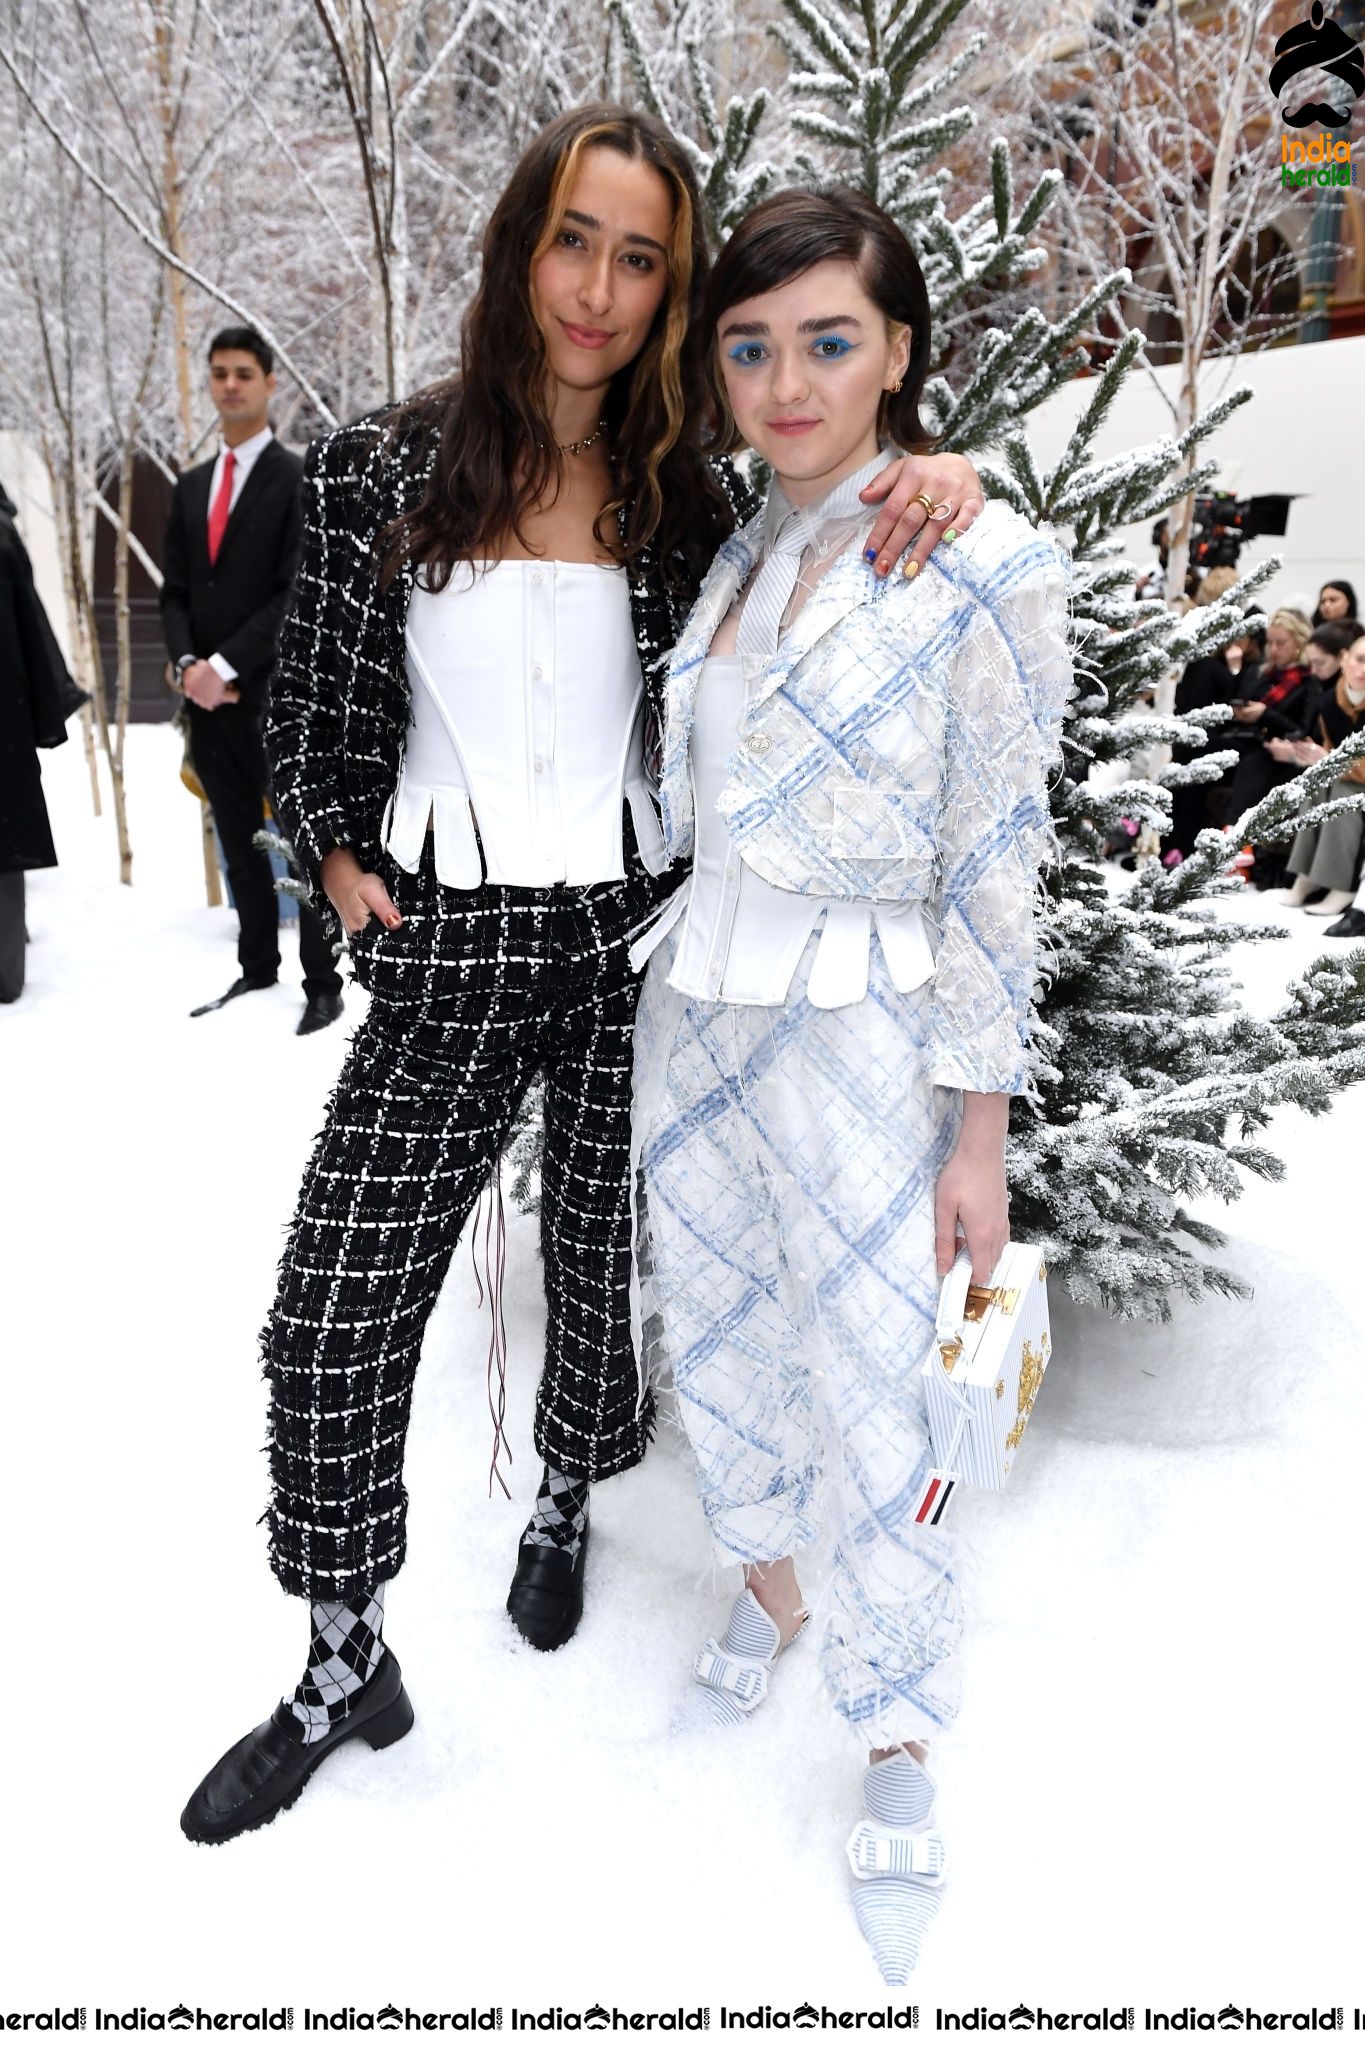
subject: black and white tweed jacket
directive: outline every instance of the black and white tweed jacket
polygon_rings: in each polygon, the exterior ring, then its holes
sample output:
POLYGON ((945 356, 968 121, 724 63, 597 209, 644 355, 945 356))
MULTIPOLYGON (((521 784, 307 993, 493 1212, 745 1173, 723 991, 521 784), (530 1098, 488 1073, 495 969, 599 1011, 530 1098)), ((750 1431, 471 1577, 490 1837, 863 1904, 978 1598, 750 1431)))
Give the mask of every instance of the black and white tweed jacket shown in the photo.
MULTIPOLYGON (((410 712, 403 632, 416 569, 408 562, 384 593, 379 588, 376 542, 385 524, 417 504, 436 458, 437 435, 397 437, 382 413, 370 414, 312 443, 303 473, 304 537, 300 570, 282 628, 266 732, 276 810, 317 908, 334 938, 341 930, 321 887, 320 865, 328 850, 348 846, 368 871, 378 864, 381 819, 397 781, 410 712)), ((666 580, 651 546, 631 564, 629 583, 637 646, 648 690, 647 750, 655 746, 661 723, 663 678, 657 659, 673 646, 697 593, 697 579, 666 580)), ((739 524, 752 516, 758 501, 727 459, 717 457, 712 466, 739 524)))

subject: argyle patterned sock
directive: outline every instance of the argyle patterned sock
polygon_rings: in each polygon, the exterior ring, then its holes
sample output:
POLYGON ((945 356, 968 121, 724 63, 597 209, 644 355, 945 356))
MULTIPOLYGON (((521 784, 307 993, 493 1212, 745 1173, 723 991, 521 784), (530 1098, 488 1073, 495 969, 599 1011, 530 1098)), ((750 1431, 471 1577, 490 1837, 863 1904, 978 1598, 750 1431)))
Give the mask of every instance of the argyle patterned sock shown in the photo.
POLYGON ((317 1741, 348 1713, 352 1699, 373 1673, 382 1655, 383 1587, 367 1598, 353 1602, 321 1601, 311 1603, 311 1639, 307 1669, 290 1702, 291 1710, 303 1726, 305 1743, 317 1741))
POLYGON ((564 1550, 572 1562, 577 1558, 587 1526, 589 1487, 588 1480, 566 1475, 547 1463, 544 1467, 534 1513, 523 1534, 521 1541, 540 1547, 554 1547, 564 1550))

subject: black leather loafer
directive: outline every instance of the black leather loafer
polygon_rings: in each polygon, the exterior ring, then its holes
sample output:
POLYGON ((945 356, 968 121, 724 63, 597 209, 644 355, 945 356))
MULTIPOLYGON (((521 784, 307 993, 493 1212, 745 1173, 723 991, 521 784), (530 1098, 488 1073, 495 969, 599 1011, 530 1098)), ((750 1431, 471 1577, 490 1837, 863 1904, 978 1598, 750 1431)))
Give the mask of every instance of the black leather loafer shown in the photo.
POLYGON ((326 1027, 339 1018, 343 1011, 343 999, 339 993, 323 993, 309 996, 299 1022, 296 1027, 296 1035, 310 1035, 326 1027))
POLYGON ((565 1550, 522 1542, 506 1608, 521 1635, 537 1649, 552 1652, 572 1638, 582 1617, 584 1570, 590 1525, 586 1525, 576 1559, 570 1560, 565 1550))
POLYGON ((316 1742, 304 1744, 301 1723, 282 1701, 272 1715, 226 1753, 195 1790, 181 1816, 181 1829, 192 1841, 217 1844, 262 1825, 293 1804, 316 1768, 344 1742, 359 1735, 376 1751, 402 1738, 413 1726, 414 1712, 404 1688, 397 1658, 386 1648, 381 1662, 344 1720, 316 1742))
POLYGON ((1345 911, 1336 921, 1326 927, 1327 935, 1345 937, 1355 939, 1365 937, 1365 912, 1353 906, 1345 911))

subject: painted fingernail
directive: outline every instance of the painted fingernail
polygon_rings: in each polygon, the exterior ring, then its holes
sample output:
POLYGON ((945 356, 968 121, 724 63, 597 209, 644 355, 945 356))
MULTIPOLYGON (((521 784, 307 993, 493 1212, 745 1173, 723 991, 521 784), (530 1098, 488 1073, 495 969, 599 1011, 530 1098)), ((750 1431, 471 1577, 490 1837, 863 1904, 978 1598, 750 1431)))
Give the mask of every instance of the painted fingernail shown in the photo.
POLYGON ((904 566, 902 571, 904 578, 911 581, 919 572, 920 562, 912 557, 904 566))
POLYGON ((870 547, 864 550, 864 560, 870 563, 875 563, 877 559, 876 550, 870 547))
POLYGON ((941 539, 946 543, 952 543, 958 536, 958 530, 954 527, 948 527, 944 532, 941 539))

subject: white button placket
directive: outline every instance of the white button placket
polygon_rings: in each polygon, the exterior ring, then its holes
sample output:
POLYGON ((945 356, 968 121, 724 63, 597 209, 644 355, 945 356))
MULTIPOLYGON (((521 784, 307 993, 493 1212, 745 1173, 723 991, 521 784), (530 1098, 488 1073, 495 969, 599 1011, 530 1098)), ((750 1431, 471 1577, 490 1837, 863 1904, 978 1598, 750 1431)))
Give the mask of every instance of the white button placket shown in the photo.
POLYGON ((555 664, 558 651, 555 640, 555 564, 536 565, 529 573, 526 650, 531 766, 529 801, 535 828, 535 858, 546 885, 563 879, 566 872, 555 760, 556 738, 555 664))

